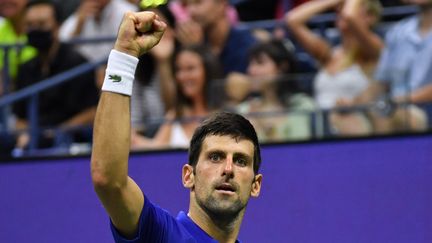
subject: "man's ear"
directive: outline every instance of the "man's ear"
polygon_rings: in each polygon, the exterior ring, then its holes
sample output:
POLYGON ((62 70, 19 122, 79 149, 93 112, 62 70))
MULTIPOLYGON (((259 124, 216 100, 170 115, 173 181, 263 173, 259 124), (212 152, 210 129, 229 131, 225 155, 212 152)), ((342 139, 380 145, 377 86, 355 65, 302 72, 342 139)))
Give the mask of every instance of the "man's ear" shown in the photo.
POLYGON ((263 177, 262 174, 259 174, 255 175, 255 177, 253 183, 252 181, 251 194, 249 194, 253 197, 258 197, 260 193, 262 180, 263 177))
POLYGON ((193 189, 194 185, 194 175, 193 170, 194 170, 192 166, 188 164, 184 164, 182 170, 182 178, 183 186, 190 189, 193 189))

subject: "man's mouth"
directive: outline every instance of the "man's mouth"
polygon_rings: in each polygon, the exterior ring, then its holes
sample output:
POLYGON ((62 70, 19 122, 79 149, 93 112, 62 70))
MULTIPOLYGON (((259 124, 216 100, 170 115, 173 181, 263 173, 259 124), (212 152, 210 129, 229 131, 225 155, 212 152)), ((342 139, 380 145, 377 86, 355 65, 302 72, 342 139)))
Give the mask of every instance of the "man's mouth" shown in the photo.
POLYGON ((218 191, 227 192, 235 192, 236 190, 234 186, 228 183, 223 183, 219 185, 214 188, 218 191))

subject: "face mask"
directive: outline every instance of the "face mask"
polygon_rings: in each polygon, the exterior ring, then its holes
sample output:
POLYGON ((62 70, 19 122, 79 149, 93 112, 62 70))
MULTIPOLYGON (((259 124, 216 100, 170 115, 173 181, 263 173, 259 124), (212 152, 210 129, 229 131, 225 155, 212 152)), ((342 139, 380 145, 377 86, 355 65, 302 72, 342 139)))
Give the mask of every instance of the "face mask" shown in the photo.
POLYGON ((32 30, 27 33, 28 43, 30 45, 41 51, 46 51, 52 46, 53 40, 53 36, 51 31, 39 30, 32 30))

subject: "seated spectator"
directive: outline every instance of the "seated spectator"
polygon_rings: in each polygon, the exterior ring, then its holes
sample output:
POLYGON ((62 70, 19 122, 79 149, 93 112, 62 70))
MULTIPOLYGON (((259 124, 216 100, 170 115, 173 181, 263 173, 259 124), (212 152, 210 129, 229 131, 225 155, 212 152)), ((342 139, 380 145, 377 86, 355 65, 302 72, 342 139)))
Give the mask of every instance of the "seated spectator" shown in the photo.
POLYGON ((282 41, 273 40, 273 41, 261 43, 256 45, 251 48, 248 68, 248 76, 256 86, 250 89, 258 95, 242 103, 237 107, 237 111, 250 116, 250 119, 256 129, 260 141, 265 142, 277 142, 289 140, 298 140, 310 138, 312 124, 309 112, 314 110, 314 101, 306 95, 300 92, 299 88, 292 75, 296 69, 296 62, 293 53, 286 47, 282 41))
MULTIPOLYGON (((372 76, 384 44, 379 36, 373 32, 371 28, 379 19, 381 7, 379 1, 373 0, 314 0, 303 4, 287 13, 286 21, 292 33, 309 54, 319 62, 320 69, 314 80, 315 101, 320 109, 329 109, 339 106, 345 106, 349 104, 371 85, 372 76), (340 33, 341 44, 333 48, 328 41, 314 33, 307 25, 308 20, 317 14, 333 9, 338 11, 336 25, 340 33)), ((371 127, 365 115, 359 112, 349 112, 344 114, 336 113, 330 113, 331 128, 334 133, 342 135, 363 135, 371 133, 371 127)))
MULTIPOLYGON (((38 55, 34 58, 20 66, 17 81, 17 88, 23 88, 60 73, 61 73, 88 61, 83 57, 70 46, 60 42, 58 37, 59 25, 56 6, 52 2, 45 0, 36 0, 28 3, 25 14, 25 24, 30 45, 34 46, 38 51, 38 55)), ((98 99, 98 91, 94 83, 95 78, 93 72, 89 72, 81 75, 66 83, 43 92, 39 95, 38 102, 38 109, 39 119, 38 124, 42 127, 47 127, 58 126, 62 128, 85 125, 91 125, 94 119, 95 109, 98 99)), ((14 111, 18 117, 17 126, 18 129, 28 129, 28 122, 26 101, 15 104, 14 111)), ((29 137, 27 133, 22 133, 17 140, 17 148, 24 148, 28 145, 29 137)), ((40 146, 50 146, 53 138, 45 136, 41 140, 40 146)))
MULTIPOLYGON (((27 38, 25 34, 23 22, 24 22, 24 9, 27 3, 27 0, 0 0, 0 16, 4 17, 4 19, 0 20, 0 44, 16 44, 21 43, 23 44, 27 42, 27 38)), ((24 46, 24 48, 14 48, 9 50, 8 55, 9 70, 7 70, 12 82, 16 77, 19 64, 27 61, 35 56, 37 52, 33 47, 28 46, 24 46)), ((2 83, 4 68, 4 49, 0 49, 0 96, 3 92, 3 81, 2 83)), ((10 83, 8 89, 10 91, 14 90, 13 83, 10 83)))
MULTIPOLYGON (((364 93, 359 99, 359 102, 364 102, 382 95, 387 96, 391 103, 401 104, 406 102, 417 104, 432 102, 432 6, 432 2, 428 0, 404 0, 406 3, 418 5, 420 10, 418 14, 400 21, 387 32, 386 37, 386 46, 381 56, 375 77, 378 82, 364 93)), ((396 107, 387 111, 387 114, 372 112, 376 131, 382 133, 412 131, 423 131, 427 129, 428 121, 427 116, 424 111, 416 105, 409 105, 396 107)), ((391 104, 386 104, 389 109, 391 104)))
MULTIPOLYGON (((64 21, 60 30, 60 39, 64 41, 77 37, 89 39, 93 38, 110 37, 114 37, 125 12, 130 11, 134 11, 137 9, 135 5, 129 3, 123 0, 81 0, 81 3, 76 12, 64 21)), ((81 45, 79 47, 80 53, 90 61, 97 61, 107 57, 114 43, 113 41, 109 42, 81 45)))
POLYGON ((227 14, 227 9, 229 6, 229 0, 202 0, 198 1, 192 0, 186 0, 187 9, 192 20, 177 24, 177 37, 182 44, 201 44, 205 43, 210 49, 214 55, 218 57, 222 66, 225 75, 233 71, 245 73, 247 65, 247 51, 251 45, 255 43, 255 39, 250 31, 246 29, 241 29, 232 25, 227 14))
POLYGON ((217 94, 220 97, 211 96, 214 92, 213 85, 215 80, 221 77, 221 72, 216 58, 205 48, 201 46, 192 46, 188 47, 182 47, 176 55, 174 63, 174 72, 176 88, 175 106, 167 112, 165 117, 166 121, 160 128, 153 139, 149 139, 132 133, 131 144, 133 149, 159 148, 176 147, 187 148, 194 130, 200 124, 201 120, 211 112, 219 108, 223 97, 217 94))

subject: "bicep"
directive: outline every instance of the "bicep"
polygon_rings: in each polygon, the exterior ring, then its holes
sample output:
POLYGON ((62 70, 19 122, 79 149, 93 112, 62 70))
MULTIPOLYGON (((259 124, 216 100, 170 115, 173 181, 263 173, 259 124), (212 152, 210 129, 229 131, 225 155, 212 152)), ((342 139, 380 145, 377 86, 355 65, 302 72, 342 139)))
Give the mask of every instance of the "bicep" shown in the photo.
POLYGON ((169 110, 165 116, 164 122, 160 127, 157 132, 154 138, 154 143, 159 146, 164 146, 169 145, 172 127, 172 123, 175 117, 175 112, 172 108, 172 110, 169 110))
POLYGON ((126 185, 121 188, 114 190, 107 190, 95 188, 98 195, 110 217, 113 224, 119 232, 128 237, 134 236, 138 230, 139 220, 144 204, 144 194, 136 183, 129 177, 128 177, 126 185))

